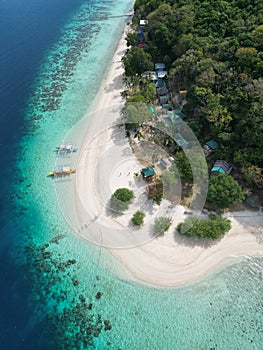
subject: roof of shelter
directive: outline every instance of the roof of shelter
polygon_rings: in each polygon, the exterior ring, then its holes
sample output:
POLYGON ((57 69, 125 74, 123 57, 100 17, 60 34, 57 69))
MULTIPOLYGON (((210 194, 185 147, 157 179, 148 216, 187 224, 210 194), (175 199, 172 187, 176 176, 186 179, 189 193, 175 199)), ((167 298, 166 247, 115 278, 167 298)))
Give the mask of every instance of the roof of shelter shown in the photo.
POLYGON ((155 171, 153 167, 152 166, 150 166, 146 168, 143 168, 141 171, 143 175, 143 176, 147 178, 148 177, 155 175, 155 171))

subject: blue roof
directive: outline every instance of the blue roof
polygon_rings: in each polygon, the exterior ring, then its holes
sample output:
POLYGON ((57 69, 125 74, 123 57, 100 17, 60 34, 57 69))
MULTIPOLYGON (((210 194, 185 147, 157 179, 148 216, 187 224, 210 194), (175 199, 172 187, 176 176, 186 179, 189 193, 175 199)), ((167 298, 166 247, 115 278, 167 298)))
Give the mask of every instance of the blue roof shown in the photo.
POLYGON ((173 110, 172 112, 176 115, 178 116, 182 119, 186 118, 186 117, 183 112, 179 109, 177 110, 173 110))
POLYGON ((158 70, 157 73, 157 77, 159 78, 163 78, 169 73, 165 70, 158 70))
POLYGON ((159 96, 159 99, 161 104, 169 102, 168 101, 168 96, 164 95, 163 96, 159 96))
POLYGON ((206 143, 209 147, 210 149, 214 150, 218 147, 218 143, 214 140, 213 139, 211 140, 206 143))
POLYGON ((173 111, 169 111, 168 114, 170 117, 171 118, 179 118, 183 120, 186 116, 180 111, 182 110, 171 110, 173 111))
POLYGON ((174 111, 168 111, 168 117, 174 125, 177 125, 182 123, 182 118, 180 118, 176 113, 175 115, 174 111))
POLYGON ((232 166, 227 162, 223 160, 217 160, 214 164, 213 168, 212 168, 211 172, 218 172, 223 173, 230 174, 232 170, 232 166))
POLYGON ((143 41, 144 39, 144 34, 142 33, 138 33, 137 36, 137 40, 139 41, 143 41))
POLYGON ((161 157, 160 161, 162 165, 166 168, 168 165, 166 161, 162 158, 161 157))
POLYGON ((155 110, 153 106, 150 106, 149 109, 150 112, 153 113, 155 112, 155 110))
POLYGON ((212 172, 214 172, 225 173, 224 169, 222 167, 218 166, 214 166, 211 171, 212 172))
POLYGON ((182 123, 182 119, 179 118, 179 117, 172 114, 169 115, 169 112, 168 115, 168 116, 162 118, 162 119, 164 122, 164 123, 168 124, 172 124, 177 125, 182 123))
POLYGON ((175 136, 175 140, 178 145, 183 148, 188 148, 189 143, 186 141, 180 133, 176 133, 175 136))
POLYGON ((165 87, 166 85, 165 81, 160 78, 158 78, 156 84, 155 84, 157 88, 165 87))
POLYGON ((179 94, 177 98, 178 103, 181 103, 183 99, 181 95, 179 94))
POLYGON ((163 63, 156 63, 155 66, 155 70, 164 70, 165 68, 165 64, 163 63))
POLYGON ((155 175, 155 171, 153 167, 152 166, 150 166, 146 168, 143 168, 141 171, 143 175, 143 176, 147 178, 147 177, 151 177, 151 176, 155 175))
POLYGON ((160 97, 160 95, 164 95, 168 93, 168 89, 164 86, 162 87, 160 87, 157 89, 157 93, 160 97))
POLYGON ((143 33, 144 31, 144 27, 143 26, 139 26, 137 30, 137 33, 143 33))

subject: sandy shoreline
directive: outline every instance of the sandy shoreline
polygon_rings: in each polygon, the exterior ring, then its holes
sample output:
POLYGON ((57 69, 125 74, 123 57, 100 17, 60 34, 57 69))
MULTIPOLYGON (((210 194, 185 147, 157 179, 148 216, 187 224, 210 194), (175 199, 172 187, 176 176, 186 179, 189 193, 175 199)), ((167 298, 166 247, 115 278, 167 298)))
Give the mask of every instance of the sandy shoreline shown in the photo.
MULTIPOLYGON (((250 218, 231 217, 232 229, 218 242, 209 242, 186 238, 174 233, 175 226, 184 219, 184 207, 178 206, 170 211, 174 219, 174 224, 164 236, 152 239, 147 230, 141 234, 131 231, 130 236, 125 235, 125 226, 135 208, 122 218, 111 216, 107 208, 108 200, 112 192, 119 187, 134 187, 133 173, 139 169, 140 165, 132 153, 122 128, 113 126, 120 118, 120 109, 124 102, 120 94, 124 87, 122 79, 123 71, 121 59, 126 49, 125 32, 124 32, 116 51, 106 78, 93 106, 93 112, 88 120, 82 149, 78 163, 76 178, 76 188, 82 207, 79 217, 83 230, 79 230, 79 234, 84 238, 102 245, 112 247, 107 250, 125 267, 136 280, 159 286, 179 286, 197 281, 221 265, 237 257, 263 254, 263 217, 256 214, 250 218)), ((143 198, 145 189, 142 184, 136 184, 139 197, 143 198)), ((163 207, 154 209, 154 214, 161 210, 168 211, 165 202, 163 207)), ((254 212, 247 212, 251 216, 254 212)))
POLYGON ((253 217, 253 226, 243 226, 236 218, 231 218, 232 228, 219 242, 203 241, 196 239, 191 239, 181 236, 172 229, 162 237, 157 238, 149 243, 143 246, 127 250, 112 250, 112 253, 123 263, 133 276, 142 281, 151 284, 161 286, 180 286, 190 284, 199 280, 211 273, 222 266, 234 262, 237 257, 243 257, 261 255, 263 251, 263 242, 262 221, 262 217, 253 217))

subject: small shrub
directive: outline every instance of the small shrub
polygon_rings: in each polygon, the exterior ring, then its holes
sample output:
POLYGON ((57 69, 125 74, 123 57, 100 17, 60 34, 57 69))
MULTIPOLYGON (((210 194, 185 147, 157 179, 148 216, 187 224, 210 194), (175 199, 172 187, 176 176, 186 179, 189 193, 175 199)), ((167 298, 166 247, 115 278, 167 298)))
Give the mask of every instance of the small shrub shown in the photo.
POLYGON ((122 212, 128 209, 129 205, 133 199, 134 197, 134 192, 126 188, 119 188, 121 189, 117 189, 111 197, 110 202, 110 208, 115 211, 118 212, 122 212))
POLYGON ((158 217, 160 218, 156 218, 154 224, 154 233, 158 235, 163 235, 165 231, 167 231, 169 228, 172 222, 170 217, 158 217))
POLYGON ((138 211, 133 215, 132 220, 133 224, 137 226, 142 226, 144 223, 145 213, 141 211, 138 211))

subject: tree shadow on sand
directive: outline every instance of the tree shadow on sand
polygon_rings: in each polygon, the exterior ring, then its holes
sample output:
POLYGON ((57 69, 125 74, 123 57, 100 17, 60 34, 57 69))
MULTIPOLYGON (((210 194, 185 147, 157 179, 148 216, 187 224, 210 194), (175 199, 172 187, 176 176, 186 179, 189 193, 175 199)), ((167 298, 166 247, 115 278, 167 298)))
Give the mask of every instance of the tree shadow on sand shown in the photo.
POLYGON ((113 209, 111 209, 110 204, 110 199, 107 203, 105 210, 107 216, 111 216, 110 217, 117 220, 120 217, 124 214, 125 214, 125 211, 121 212, 122 211, 117 211, 113 209))
POLYGON ((240 217, 234 217, 237 222, 241 225, 250 233, 256 238, 256 240, 258 243, 263 245, 263 215, 255 214, 254 216, 240 217))
MULTIPOLYGON (((105 86, 104 90, 106 93, 113 92, 116 90, 120 90, 123 86, 123 76, 120 74, 113 79, 111 83, 105 86)), ((119 98, 120 96, 120 94, 119 94, 114 98, 119 98)))
POLYGON ((112 141, 116 144, 120 145, 121 144, 126 144, 127 142, 126 134, 125 129, 123 123, 123 121, 120 117, 116 123, 113 127, 112 125, 110 137, 112 141))
POLYGON ((179 233, 177 230, 175 230, 174 235, 174 241, 178 244, 188 247, 193 247, 191 248, 197 247, 208 248, 213 246, 217 244, 222 240, 224 236, 220 237, 220 238, 215 240, 211 239, 194 237, 188 237, 179 233))

